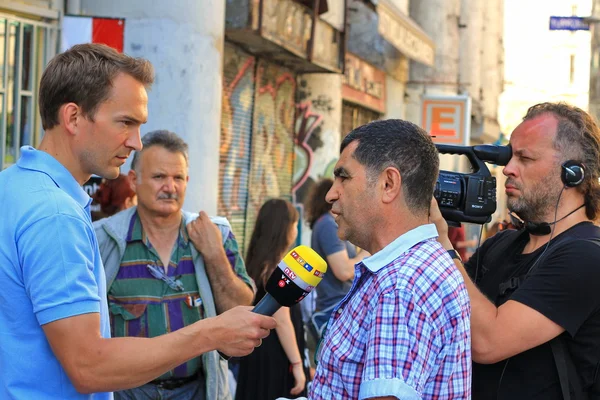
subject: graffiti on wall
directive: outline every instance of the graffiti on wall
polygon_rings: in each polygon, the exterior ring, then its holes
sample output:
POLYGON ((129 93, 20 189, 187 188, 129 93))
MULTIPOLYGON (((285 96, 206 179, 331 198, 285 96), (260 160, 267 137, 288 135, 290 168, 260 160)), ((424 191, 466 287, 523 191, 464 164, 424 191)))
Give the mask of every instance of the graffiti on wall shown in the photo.
POLYGON ((314 156, 313 148, 307 143, 314 133, 317 140, 320 135, 321 126, 323 117, 318 113, 312 112, 310 102, 304 102, 297 105, 296 131, 295 161, 294 170, 294 183, 293 190, 294 194, 308 179, 314 156))
POLYGON ((289 70, 257 59, 232 46, 228 45, 225 50, 222 125, 220 153, 220 180, 219 213, 229 218, 234 231, 243 249, 247 245, 259 208, 267 198, 278 197, 291 198, 294 153, 295 77, 289 70))
POLYGON ((250 147, 254 93, 254 73, 255 59, 249 56, 245 57, 233 51, 225 51, 225 73, 223 96, 223 107, 221 125, 220 162, 220 179, 221 187, 219 199, 219 213, 230 218, 244 218, 247 201, 250 147))
POLYGON ((334 113, 337 106, 325 88, 316 83, 312 93, 306 79, 298 79, 290 70, 254 57, 231 45, 226 45, 224 61, 223 106, 220 154, 220 181, 219 214, 229 218, 243 252, 247 246, 259 208, 267 198, 280 197, 295 201, 301 210, 309 189, 323 176, 332 176, 332 170, 338 156, 339 142, 339 117, 334 113))
POLYGON ((295 79, 292 74, 276 66, 260 63, 257 73, 257 84, 253 126, 251 179, 250 203, 259 207, 266 198, 290 195, 292 183, 293 149, 293 140, 295 79))
POLYGON ((294 157, 294 116, 295 92, 296 86, 295 77, 289 70, 267 62, 259 61, 256 74, 256 84, 252 136, 252 152, 250 172, 250 184, 248 194, 248 203, 246 232, 249 237, 260 207, 268 198, 279 197, 291 199, 292 180, 294 157))
POLYGON ((329 157, 325 160, 317 159, 315 152, 319 149, 332 145, 337 149, 337 143, 331 144, 330 139, 340 134, 324 128, 324 123, 334 109, 331 97, 325 93, 313 94, 306 79, 300 79, 297 92, 295 132, 295 145, 294 182, 293 191, 294 201, 298 204, 304 203, 308 192, 313 185, 315 181, 325 176, 331 176, 337 157, 329 157), (319 167, 315 168, 317 163, 319 167))

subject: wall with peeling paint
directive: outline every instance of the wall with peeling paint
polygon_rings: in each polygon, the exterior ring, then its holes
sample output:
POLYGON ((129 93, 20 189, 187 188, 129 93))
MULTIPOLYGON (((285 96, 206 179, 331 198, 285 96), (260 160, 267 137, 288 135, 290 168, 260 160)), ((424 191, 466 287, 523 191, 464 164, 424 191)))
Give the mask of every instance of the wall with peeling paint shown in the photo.
POLYGON ((149 95, 149 114, 148 123, 142 127, 142 134, 155 129, 168 129, 177 133, 187 141, 190 147, 190 176, 184 208, 191 211, 205 210, 210 214, 217 213, 219 153, 222 77, 222 61, 224 34, 225 3, 221 0, 179 0, 175 2, 167 2, 159 0, 81 0, 81 15, 126 18, 124 52, 135 57, 144 57, 151 61, 156 71, 156 81, 149 95))

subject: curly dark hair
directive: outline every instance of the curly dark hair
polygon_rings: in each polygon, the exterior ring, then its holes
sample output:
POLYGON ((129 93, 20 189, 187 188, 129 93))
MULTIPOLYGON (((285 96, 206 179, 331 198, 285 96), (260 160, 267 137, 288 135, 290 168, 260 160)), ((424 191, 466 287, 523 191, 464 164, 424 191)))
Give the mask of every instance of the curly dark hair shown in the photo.
POLYGON ((598 220, 600 208, 600 129, 592 116, 583 110, 575 106, 562 102, 552 103, 546 102, 531 106, 522 120, 530 120, 546 113, 552 114, 558 121, 556 136, 554 142, 555 149, 565 158, 557 161, 561 164, 568 160, 574 160, 583 164, 585 168, 585 179, 576 189, 584 194, 587 218, 593 221, 598 220))

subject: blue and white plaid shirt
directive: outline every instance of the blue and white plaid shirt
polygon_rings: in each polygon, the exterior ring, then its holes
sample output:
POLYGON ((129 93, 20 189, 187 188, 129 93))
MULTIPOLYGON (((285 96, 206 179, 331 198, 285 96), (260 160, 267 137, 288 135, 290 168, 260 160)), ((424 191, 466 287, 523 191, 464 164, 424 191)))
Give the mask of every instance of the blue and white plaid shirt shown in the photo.
POLYGON ((424 225, 406 233, 380 251, 355 265, 355 278, 351 290, 336 308, 330 318, 319 356, 319 362, 309 399, 366 399, 374 397, 393 396, 403 400, 422 399, 471 399, 470 303, 462 276, 445 250, 435 239, 438 235, 434 225, 424 225))

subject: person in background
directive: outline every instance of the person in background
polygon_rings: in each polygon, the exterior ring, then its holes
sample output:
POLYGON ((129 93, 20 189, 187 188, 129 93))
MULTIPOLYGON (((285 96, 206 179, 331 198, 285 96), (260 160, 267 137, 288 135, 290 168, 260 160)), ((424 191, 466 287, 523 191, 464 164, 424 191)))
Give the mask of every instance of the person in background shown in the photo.
POLYGON ((333 180, 324 177, 310 191, 306 208, 306 219, 312 231, 311 240, 311 247, 328 263, 328 270, 320 284, 315 288, 317 295, 315 312, 312 316, 308 325, 310 334, 315 342, 319 340, 323 329, 331 314, 332 310, 342 299, 350 289, 355 272, 354 265, 370 254, 364 250, 360 250, 357 255, 356 247, 348 241, 341 240, 338 236, 338 227, 331 212, 332 205, 326 201, 326 195, 333 185, 333 180))
MULTIPOLYGON (((112 333, 114 337, 135 337, 153 338, 175 334, 193 325, 223 314, 237 305, 250 306, 254 295, 254 283, 247 273, 238 250, 238 245, 227 220, 221 217, 208 217, 206 213, 194 214, 182 210, 188 179, 188 144, 175 133, 164 130, 148 132, 142 139, 143 149, 134 154, 129 173, 130 180, 138 197, 138 205, 94 223, 106 275, 112 333)), ((147 384, 115 393, 115 399, 142 399, 159 397, 164 400, 190 398, 202 400, 230 398, 227 382, 227 363, 215 350, 176 364, 147 384)))
MULTIPOLYGON (((236 400, 272 400, 281 396, 297 396, 305 394, 307 372, 306 368, 304 334, 301 312, 298 304, 291 307, 282 307, 273 315, 277 322, 276 335, 270 335, 251 355, 241 358, 236 395, 236 400)), ((286 254, 296 239, 299 214, 291 203, 282 199, 272 199, 265 202, 259 212, 249 245, 246 263, 249 274, 256 281, 258 289, 255 304, 259 302, 266 293, 265 286, 267 281, 280 261, 286 254)))
POLYGON ((127 175, 121 174, 115 179, 104 179, 92 197, 93 203, 100 206, 100 212, 92 214, 93 220, 97 220, 103 218, 111 216, 130 207, 137 205, 137 198, 136 194, 133 190, 127 175))
POLYGON ((448 233, 449 239, 453 245, 455 250, 458 252, 462 259, 466 259, 468 255, 467 251, 469 247, 473 247, 477 245, 477 240, 466 240, 465 228, 463 224, 458 227, 453 226, 448 228, 448 233))

